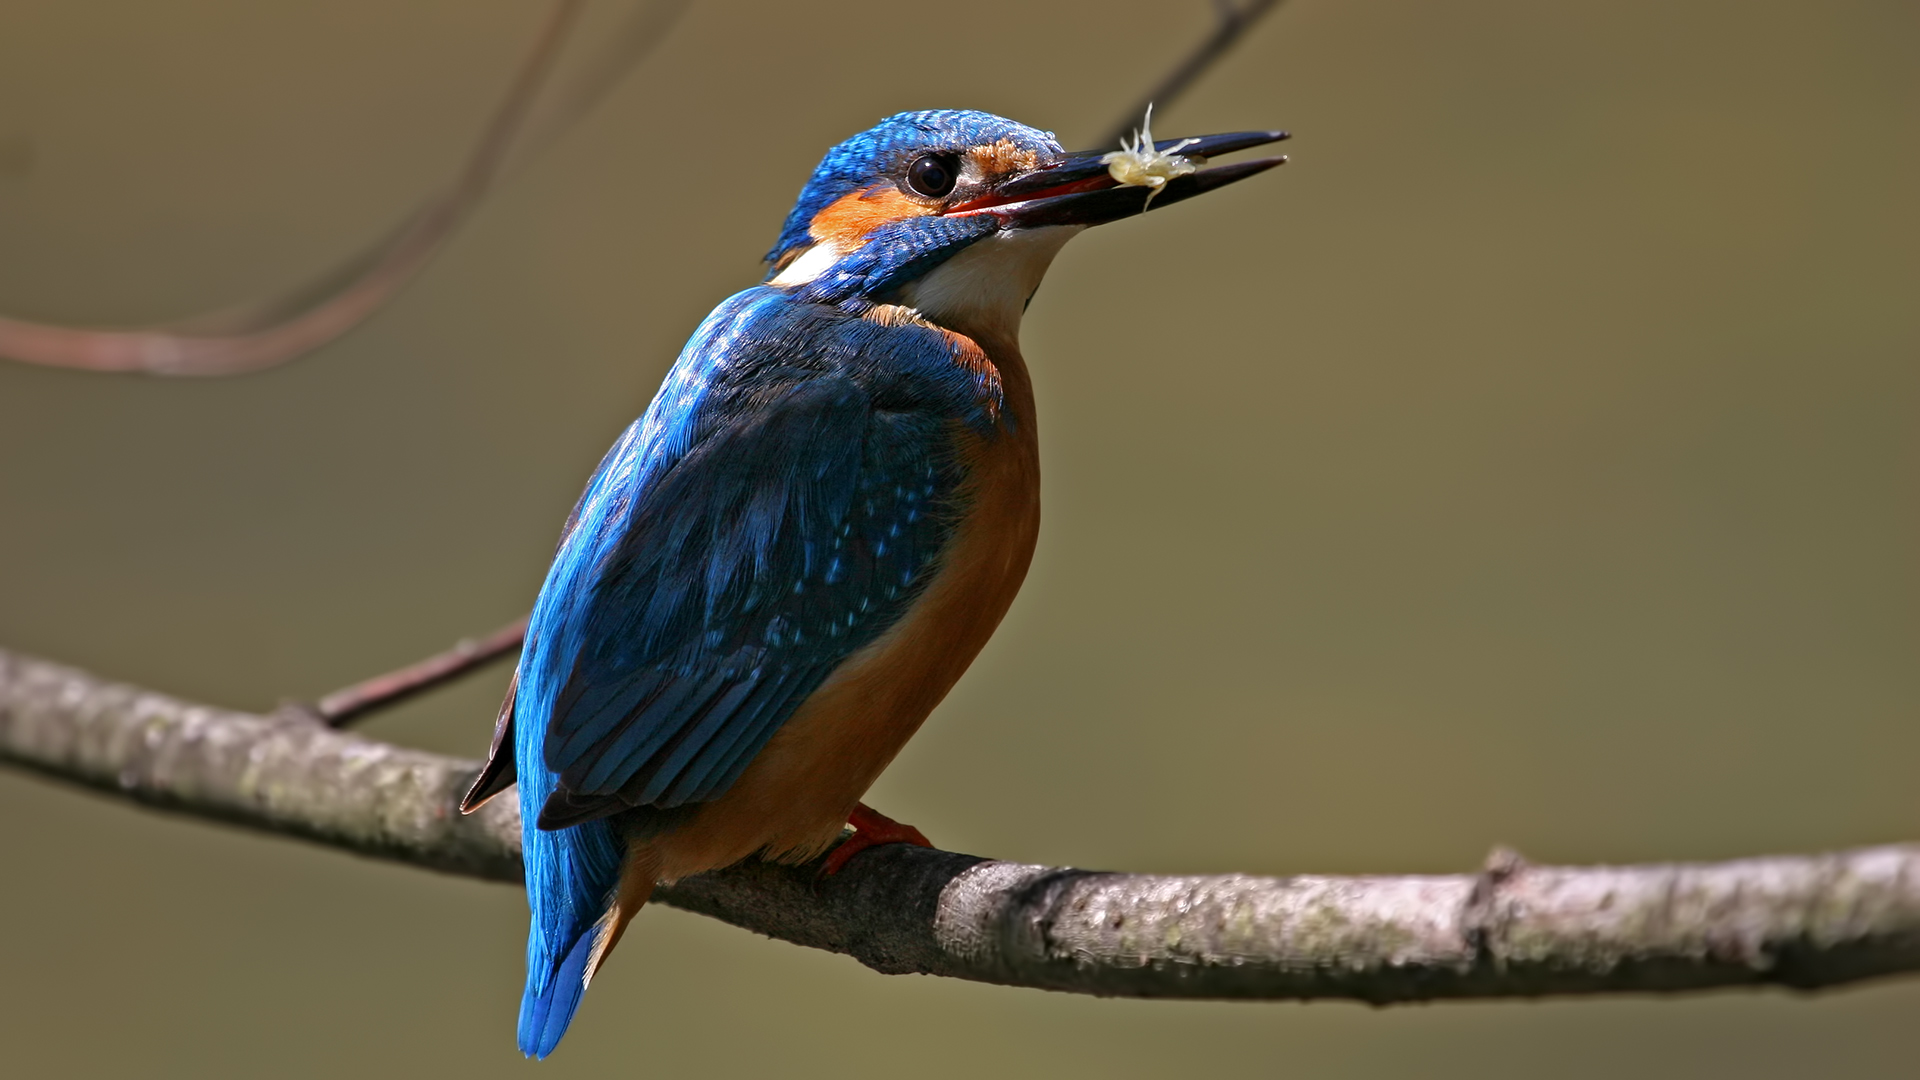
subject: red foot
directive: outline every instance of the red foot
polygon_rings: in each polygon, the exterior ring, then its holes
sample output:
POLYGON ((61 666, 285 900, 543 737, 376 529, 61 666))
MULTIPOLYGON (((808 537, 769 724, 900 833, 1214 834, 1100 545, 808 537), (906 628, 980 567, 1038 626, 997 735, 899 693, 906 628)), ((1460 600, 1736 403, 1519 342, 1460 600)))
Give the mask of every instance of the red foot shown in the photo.
POLYGON ((897 822, 861 803, 849 817, 848 822, 856 830, 852 836, 844 840, 829 854, 821 871, 821 876, 830 876, 837 873, 857 854, 871 847, 893 843, 905 843, 923 847, 933 847, 932 843, 915 827, 897 822))

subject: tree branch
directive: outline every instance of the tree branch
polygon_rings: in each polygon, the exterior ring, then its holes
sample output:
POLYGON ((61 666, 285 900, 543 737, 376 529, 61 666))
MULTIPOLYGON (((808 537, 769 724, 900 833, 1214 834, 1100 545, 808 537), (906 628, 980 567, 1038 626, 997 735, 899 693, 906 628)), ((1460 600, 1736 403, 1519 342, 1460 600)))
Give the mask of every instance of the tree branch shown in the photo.
MULTIPOLYGON (((1093 872, 998 862, 949 852, 894 846, 863 853, 836 877, 818 882, 814 868, 748 863, 660 889, 656 899, 786 941, 846 954, 883 973, 914 972, 1081 993, 1140 997, 1354 999, 1371 1002, 1687 990, 1772 984, 1811 989, 1920 970, 1920 843, 1798 857, 1759 858, 1717 864, 1579 868, 1534 866, 1501 852, 1477 875, 1345 877, 1161 876, 1093 872)), ((183 814, 220 819, 436 870, 507 882, 520 881, 518 820, 509 799, 464 819, 453 808, 477 764, 383 744, 332 729, 292 710, 266 717, 197 705, 0 649, 0 760, 183 814)))

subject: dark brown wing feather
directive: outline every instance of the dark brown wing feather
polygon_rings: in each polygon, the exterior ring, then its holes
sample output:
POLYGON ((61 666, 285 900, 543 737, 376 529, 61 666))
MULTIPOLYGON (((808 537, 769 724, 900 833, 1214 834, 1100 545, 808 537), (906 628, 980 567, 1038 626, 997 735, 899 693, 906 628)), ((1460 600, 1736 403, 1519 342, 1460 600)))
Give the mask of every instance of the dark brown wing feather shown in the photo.
POLYGON ((518 677, 517 670, 510 682, 500 709, 486 763, 459 805, 461 814, 470 814, 517 781, 515 757, 514 718, 518 677))

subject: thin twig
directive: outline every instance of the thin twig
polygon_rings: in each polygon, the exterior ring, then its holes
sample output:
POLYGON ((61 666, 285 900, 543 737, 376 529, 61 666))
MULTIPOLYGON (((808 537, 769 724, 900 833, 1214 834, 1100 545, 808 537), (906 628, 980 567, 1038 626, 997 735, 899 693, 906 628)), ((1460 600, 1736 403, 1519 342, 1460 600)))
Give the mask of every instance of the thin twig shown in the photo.
POLYGON ((1164 110, 1215 64, 1261 19, 1280 4, 1281 0, 1249 0, 1243 5, 1236 0, 1216 0, 1218 19, 1213 32, 1117 121, 1098 146, 1117 146, 1141 125, 1141 118, 1149 106, 1157 106, 1164 110))
POLYGON ((312 712, 329 727, 343 728, 376 709, 396 704, 415 695, 488 665, 517 651, 524 639, 529 617, 522 617, 479 639, 464 639, 449 650, 396 670, 370 678, 325 695, 312 708, 312 712))
POLYGON ((610 92, 667 38, 694 0, 645 0, 630 11, 621 23, 597 42, 594 53, 558 84, 548 96, 548 103, 537 111, 515 148, 516 163, 532 157, 598 106, 610 92))
MULTIPOLYGON (((1418 1000, 1660 992, 1774 985, 1809 990, 1920 970, 1920 843, 1709 864, 1579 867, 1532 865, 1501 851, 1479 873, 1350 877, 1156 876, 1007 863, 896 844, 861 853, 836 877, 820 880, 816 865, 786 867, 750 862, 660 889, 657 900, 796 944, 843 953, 882 973, 920 973, 1102 996, 1269 999, 1354 999, 1380 1004, 1418 1000)), ((227 821, 425 868, 518 884, 520 826, 513 800, 495 799, 467 818, 453 808, 478 764, 405 749, 281 716, 262 717, 191 704, 0 649, 0 761, 184 814, 227 821)))
POLYGON ((337 339, 388 303, 425 265, 478 204, 511 158, 523 159, 587 113, 614 83, 663 38, 691 0, 650 0, 632 15, 602 56, 530 125, 527 120, 556 62, 566 35, 585 6, 584 0, 557 0, 510 88, 452 183, 428 200, 385 239, 313 282, 267 303, 222 310, 155 327, 123 330, 83 329, 0 317, 0 355, 29 363, 96 371, 181 376, 233 375, 280 365, 337 339))

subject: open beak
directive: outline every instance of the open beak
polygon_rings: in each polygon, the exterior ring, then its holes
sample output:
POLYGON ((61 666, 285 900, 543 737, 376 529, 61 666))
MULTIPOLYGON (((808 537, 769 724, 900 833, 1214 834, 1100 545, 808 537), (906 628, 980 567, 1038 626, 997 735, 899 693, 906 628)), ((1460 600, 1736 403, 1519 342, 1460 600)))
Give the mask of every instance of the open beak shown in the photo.
MULTIPOLYGON (((1168 178, 1158 189, 1142 184, 1123 184, 1113 177, 1103 151, 1069 153, 1045 166, 1009 178, 983 194, 948 208, 944 216, 994 215, 1006 229, 1061 225, 1097 225, 1176 203, 1260 173, 1286 162, 1284 155, 1194 171, 1168 178)), ((1173 153, 1197 166, 1211 157, 1284 140, 1289 134, 1279 130, 1210 135, 1191 140, 1165 140, 1155 143, 1156 153, 1173 153)))

